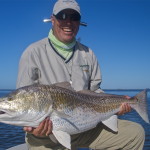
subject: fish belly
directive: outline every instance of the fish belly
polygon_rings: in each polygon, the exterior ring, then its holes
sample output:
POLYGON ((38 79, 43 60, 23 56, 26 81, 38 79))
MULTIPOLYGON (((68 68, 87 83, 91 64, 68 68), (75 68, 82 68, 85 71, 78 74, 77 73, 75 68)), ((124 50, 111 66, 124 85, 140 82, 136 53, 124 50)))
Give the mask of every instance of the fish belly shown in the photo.
POLYGON ((67 114, 67 112, 65 118, 64 116, 62 117, 59 115, 53 115, 50 119, 52 120, 53 124, 53 130, 58 130, 66 132, 71 135, 83 132, 91 129, 95 127, 96 127, 96 125, 102 121, 106 120, 118 111, 117 109, 106 113, 93 112, 89 111, 83 111, 81 107, 81 109, 78 108, 73 111, 67 114))

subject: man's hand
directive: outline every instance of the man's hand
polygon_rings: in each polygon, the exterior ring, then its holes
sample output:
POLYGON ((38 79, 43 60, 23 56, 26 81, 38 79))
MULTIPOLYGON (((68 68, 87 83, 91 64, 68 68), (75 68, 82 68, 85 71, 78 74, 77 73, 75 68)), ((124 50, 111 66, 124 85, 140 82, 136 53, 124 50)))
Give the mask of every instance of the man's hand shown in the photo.
POLYGON ((120 111, 116 114, 118 115, 122 115, 131 111, 132 108, 131 107, 128 103, 122 103, 121 107, 120 105, 120 111))
POLYGON ((28 133, 33 134, 35 136, 43 137, 46 136, 50 135, 52 132, 52 121, 50 120, 48 119, 50 118, 46 118, 45 120, 41 122, 37 128, 29 127, 25 127, 22 129, 28 133))

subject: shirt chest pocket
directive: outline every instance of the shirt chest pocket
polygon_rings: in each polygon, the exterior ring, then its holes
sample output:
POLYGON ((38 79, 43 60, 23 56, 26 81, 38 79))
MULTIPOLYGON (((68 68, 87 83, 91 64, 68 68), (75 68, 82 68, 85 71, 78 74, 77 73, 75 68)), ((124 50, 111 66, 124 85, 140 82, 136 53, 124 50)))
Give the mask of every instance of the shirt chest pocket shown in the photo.
POLYGON ((80 82, 89 82, 90 80, 90 66, 88 65, 73 65, 72 68, 72 76, 74 80, 78 80, 80 82))

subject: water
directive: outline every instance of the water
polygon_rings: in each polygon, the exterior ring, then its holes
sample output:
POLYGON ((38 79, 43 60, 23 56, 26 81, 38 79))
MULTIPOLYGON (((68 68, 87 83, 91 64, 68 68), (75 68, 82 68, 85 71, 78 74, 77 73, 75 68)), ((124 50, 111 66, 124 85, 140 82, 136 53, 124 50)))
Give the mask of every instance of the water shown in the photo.
MULTIPOLYGON (((13 146, 24 143, 24 130, 23 132, 22 127, 15 127, 17 126, 8 125, 0 123, 0 150, 4 150, 13 146)), ((139 123, 144 127, 146 134, 146 138, 144 148, 144 150, 150 150, 150 125, 144 122, 135 111, 133 111, 129 113, 120 117, 121 119, 125 119, 139 123)), ((124 95, 134 96, 135 95, 142 90, 106 90, 105 92, 113 94, 124 95)), ((148 103, 148 107, 149 117, 150 115, 150 89, 147 94, 148 103)), ((11 91, 7 90, 0 90, 0 97, 1 97, 8 94, 11 91)), ((81 149, 81 148, 78 150, 88 150, 87 148, 81 149)))

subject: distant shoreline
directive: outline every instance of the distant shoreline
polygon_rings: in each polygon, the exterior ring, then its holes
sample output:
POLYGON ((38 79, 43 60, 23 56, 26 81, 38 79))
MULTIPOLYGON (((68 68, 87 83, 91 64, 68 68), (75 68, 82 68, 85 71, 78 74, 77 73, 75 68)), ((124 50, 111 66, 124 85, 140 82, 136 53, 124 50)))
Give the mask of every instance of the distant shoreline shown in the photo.
POLYGON ((147 89, 145 90, 150 91, 150 89, 148 88, 144 88, 146 89, 102 89, 105 91, 106 90, 107 91, 109 90, 112 91, 110 90, 115 91, 141 91, 147 89))
POLYGON ((14 91, 16 89, 0 89, 0 91, 14 91))

